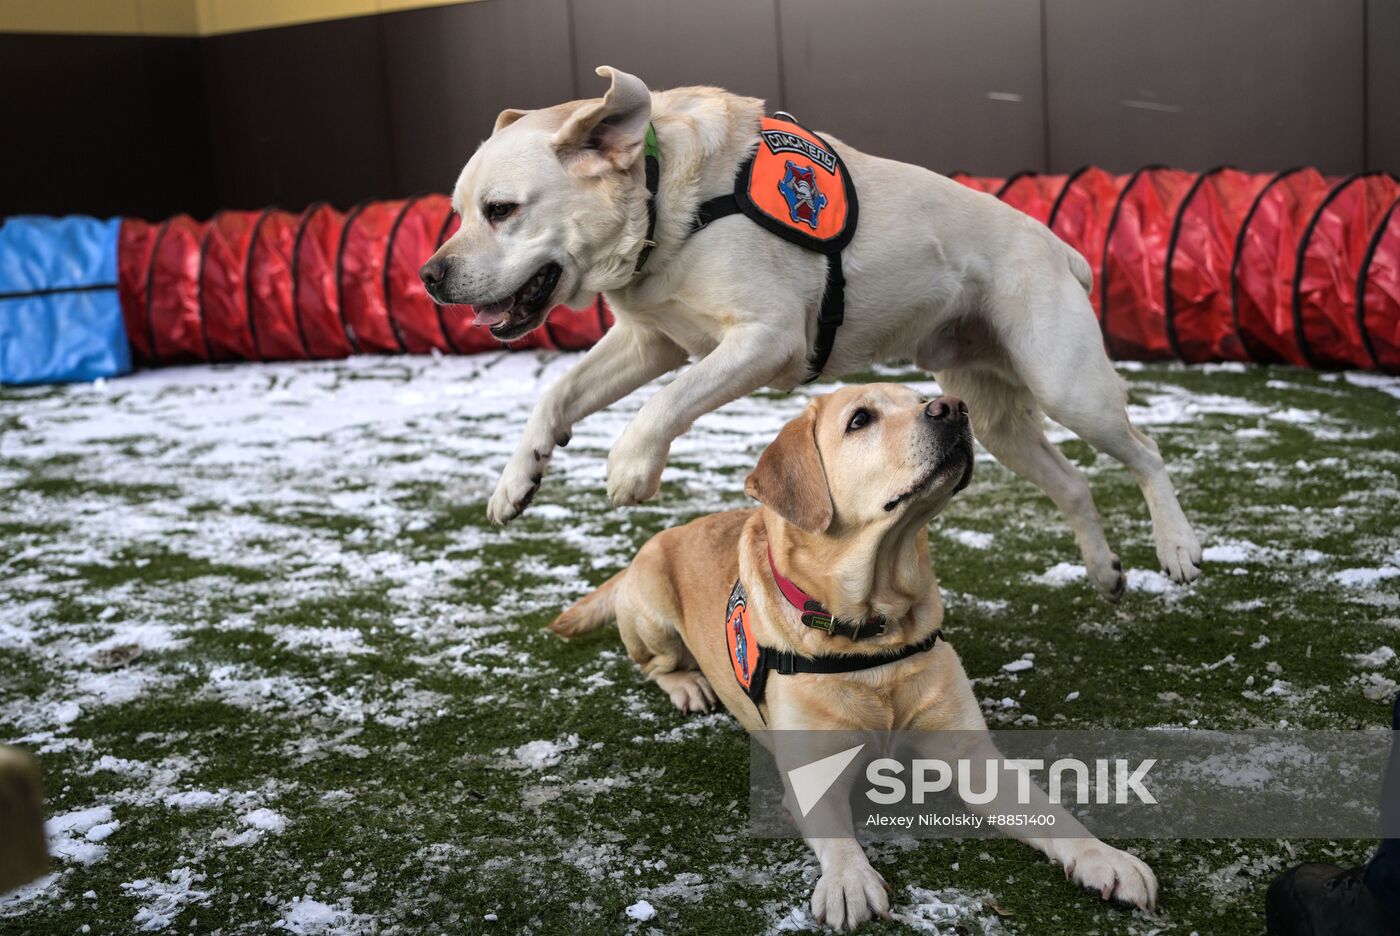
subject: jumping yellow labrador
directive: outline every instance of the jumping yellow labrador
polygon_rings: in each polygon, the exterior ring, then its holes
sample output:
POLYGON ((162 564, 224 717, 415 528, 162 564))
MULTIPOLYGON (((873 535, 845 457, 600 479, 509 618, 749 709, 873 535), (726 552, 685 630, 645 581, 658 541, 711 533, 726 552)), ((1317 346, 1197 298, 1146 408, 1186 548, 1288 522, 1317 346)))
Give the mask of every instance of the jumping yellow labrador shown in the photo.
MULTIPOLYGON (((770 443, 744 488, 762 507, 712 515, 654 536, 628 567, 559 616, 551 626, 559 635, 574 637, 616 620, 629 654, 683 712, 706 710, 719 700, 747 729, 940 730, 986 731, 985 720, 957 655, 945 641, 935 639, 944 612, 929 557, 927 524, 971 478, 974 454, 965 405, 950 397, 929 401, 905 386, 873 383, 818 397, 770 443), (750 635, 756 644, 818 660, 836 655, 904 655, 902 659, 853 672, 772 675, 761 700, 763 718, 736 676, 726 632, 736 579, 746 597, 750 635), (782 587, 798 585, 836 621, 809 622, 782 587), (876 619, 881 626, 855 640, 849 636, 876 619)), ((1017 835, 1062 864, 1074 880, 1101 895, 1147 909, 1156 904, 1157 880, 1145 863, 1092 837, 1067 813, 1055 806, 1055 827, 1083 837, 1034 838, 1023 831, 1017 835)), ((854 838, 807 838, 823 870, 811 900, 813 916, 840 930, 889 910, 887 887, 854 838)))
MULTIPOLYGON (((639 78, 604 66, 612 85, 605 96, 532 111, 506 110, 459 176, 452 198, 462 225, 419 271, 435 301, 475 305, 478 322, 504 341, 538 328, 556 304, 584 305, 602 291, 618 322, 537 404, 487 506, 490 519, 505 524, 528 506, 556 447, 567 442, 574 424, 693 358, 696 363, 652 396, 614 446, 608 460, 608 494, 615 505, 637 504, 656 494, 671 443, 700 416, 764 386, 790 390, 807 377, 818 330, 816 312, 827 289, 828 258, 788 242, 739 214, 695 228, 700 204, 733 190, 740 165, 757 151, 765 102, 704 86, 653 92, 639 78), (655 199, 649 198, 644 152, 658 168, 655 199)), ((1155 445, 1128 421, 1123 384, 1108 361, 1088 294, 1092 274, 1084 258, 1036 221, 995 199, 920 167, 880 158, 826 135, 859 194, 859 225, 844 251, 844 320, 820 373, 834 378, 891 358, 911 359, 971 406, 976 438, 1003 464, 1040 486, 1065 514, 1079 543, 1091 582, 1111 600, 1124 592, 1124 572, 1105 535, 1087 480, 1044 436, 1042 412, 1132 469, 1148 502, 1160 565, 1179 583, 1196 579, 1202 553, 1155 445)))

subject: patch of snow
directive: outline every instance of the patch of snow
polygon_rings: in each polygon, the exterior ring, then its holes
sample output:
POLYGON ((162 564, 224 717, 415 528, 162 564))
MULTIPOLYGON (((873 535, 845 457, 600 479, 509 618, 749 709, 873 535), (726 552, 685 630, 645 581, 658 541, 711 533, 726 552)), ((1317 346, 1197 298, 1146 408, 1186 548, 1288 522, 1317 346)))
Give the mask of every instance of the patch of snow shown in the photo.
POLYGON ((1207 562, 1234 563, 1245 563, 1253 561, 1259 552, 1259 546, 1247 540, 1239 540, 1218 543, 1205 547, 1202 552, 1203 560, 1207 562))
POLYGON ((282 814, 267 808, 261 808, 252 811, 242 816, 240 820, 243 824, 262 831, 280 833, 286 829, 286 819, 282 814))
POLYGON ((166 806, 173 809, 188 810, 210 807, 227 803, 230 794, 225 789, 217 792, 205 790, 194 790, 169 794, 165 796, 163 801, 166 806))
POLYGON ((293 899, 279 920, 273 924, 273 929, 285 931, 293 936, 346 936, 374 930, 371 916, 354 913, 351 898, 342 898, 335 904, 329 904, 308 896, 301 896, 293 899))
POLYGON ((187 867, 180 867, 169 872, 165 879, 139 879, 121 884, 122 890, 143 904, 133 918, 141 932, 153 932, 168 928, 187 905, 205 902, 211 895, 210 891, 197 889, 194 885, 205 881, 205 875, 197 873, 187 867))
POLYGON ((571 751, 578 747, 579 739, 577 734, 572 734, 561 741, 536 740, 516 748, 513 753, 517 761, 523 766, 531 770, 539 770, 559 764, 564 753, 571 751))
POLYGON ((1378 390, 1400 399, 1400 378, 1364 371, 1346 371, 1343 376, 1347 382, 1355 386, 1365 387, 1378 390))
POLYGON ((977 919, 982 908, 982 900, 948 889, 937 891, 911 885, 907 890, 910 900, 910 904, 891 907, 891 917, 913 932, 937 934, 963 928, 977 919))
POLYGON ((1345 587, 1365 587, 1373 585, 1381 581, 1400 576, 1400 568, 1392 566, 1384 566, 1376 568, 1355 568, 1343 570, 1332 575, 1333 579, 1345 587))
POLYGON ((1009 673, 1016 673, 1030 670, 1034 665, 1034 659, 1024 657, 1023 658, 1011 661, 1002 666, 1002 670, 1009 673))
POLYGON ((114 820, 112 809, 106 805, 67 813, 52 817, 46 823, 50 854, 69 862, 86 867, 102 859, 107 853, 107 846, 100 843, 119 827, 119 820, 114 820), (91 835, 96 830, 96 838, 91 835))
POLYGON ((985 550, 991 547, 994 541, 994 537, 991 533, 954 528, 941 528, 943 535, 967 547, 980 550, 985 550))
POLYGON ((652 904, 646 900, 642 899, 627 907, 625 911, 626 915, 631 919, 644 922, 653 919, 656 915, 656 911, 652 904))
POLYGON ((1181 586, 1177 586, 1169 577, 1160 571, 1143 569, 1129 569, 1126 574, 1128 590, 1142 592, 1150 594, 1165 594, 1182 590, 1181 586))
POLYGON ((1394 649, 1387 645, 1383 645, 1375 650, 1368 653, 1350 655, 1354 663, 1359 667, 1372 669, 1384 666, 1394 660, 1397 654, 1394 649))
POLYGON ((1031 577, 1032 582, 1053 587, 1061 587, 1086 578, 1088 573, 1083 565, 1070 562, 1060 562, 1048 569, 1043 573, 1031 577))
POLYGON ((279 644, 294 650, 311 649, 335 655, 350 656, 370 654, 375 652, 364 643, 364 638, 360 631, 349 628, 325 627, 285 627, 274 631, 279 644))

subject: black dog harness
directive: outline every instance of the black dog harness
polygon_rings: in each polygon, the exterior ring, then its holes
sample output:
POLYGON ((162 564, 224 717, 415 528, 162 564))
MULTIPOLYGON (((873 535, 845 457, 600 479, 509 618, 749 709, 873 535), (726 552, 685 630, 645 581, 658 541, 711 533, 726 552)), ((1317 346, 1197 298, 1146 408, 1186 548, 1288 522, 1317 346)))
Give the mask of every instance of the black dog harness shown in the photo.
MULTIPOLYGON (((838 154, 823 138, 801 126, 792 115, 780 111, 775 117, 762 118, 756 150, 739 168, 732 192, 702 202, 689 233, 693 233, 722 218, 740 213, 786 241, 828 257, 826 283, 818 315, 816 341, 808 362, 808 383, 818 378, 829 360, 838 330, 844 319, 844 287, 841 253, 857 232, 858 205, 855 187, 838 154)), ((646 181, 649 195, 647 232, 635 271, 640 272, 655 245, 656 195, 659 185, 659 154, 654 129, 649 124, 646 139, 646 181)))
MULTIPOLYGON (((726 637, 732 667, 739 685, 757 707, 763 700, 769 672, 787 675, 803 673, 834 674, 861 671, 900 661, 931 649, 941 636, 941 630, 935 630, 920 642, 877 654, 810 657, 761 646, 754 635, 748 609, 746 592, 741 581, 736 581, 726 607, 726 637)), ((833 634, 842 634, 856 640, 885 633, 886 619, 876 616, 859 623, 835 618, 816 601, 778 572, 770 550, 768 555, 771 571, 785 600, 800 612, 804 625, 833 634)))

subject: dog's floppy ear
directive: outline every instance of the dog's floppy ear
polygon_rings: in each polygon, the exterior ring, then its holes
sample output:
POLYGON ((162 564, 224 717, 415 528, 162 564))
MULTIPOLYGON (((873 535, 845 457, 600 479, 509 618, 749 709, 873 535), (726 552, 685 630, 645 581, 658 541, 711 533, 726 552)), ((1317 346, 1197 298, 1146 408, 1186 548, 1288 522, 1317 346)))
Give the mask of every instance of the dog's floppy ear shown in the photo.
POLYGON ((755 469, 745 481, 745 493, 775 511, 787 521, 808 532, 823 532, 829 528, 834 518, 834 507, 815 437, 817 407, 813 404, 808 406, 802 415, 786 424, 774 441, 764 450, 755 469))
POLYGON ((493 135, 501 131, 529 113, 529 111, 509 108, 500 112, 495 122, 493 130, 493 135))
POLYGON ((556 133, 552 142, 562 158, 569 160, 577 158, 581 167, 592 174, 611 169, 624 170, 631 166, 643 152, 647 128, 651 117, 651 93, 645 84, 634 76, 607 66, 601 66, 596 71, 598 75, 611 78, 612 85, 601 101, 588 103, 576 110, 556 133))

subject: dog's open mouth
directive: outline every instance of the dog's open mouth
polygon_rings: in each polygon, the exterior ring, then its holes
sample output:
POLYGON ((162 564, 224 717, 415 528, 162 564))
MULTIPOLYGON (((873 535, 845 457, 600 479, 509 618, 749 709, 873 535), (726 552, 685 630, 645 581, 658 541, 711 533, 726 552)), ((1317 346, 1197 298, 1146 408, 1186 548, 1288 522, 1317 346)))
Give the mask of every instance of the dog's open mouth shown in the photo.
POLYGON ((474 324, 488 326, 493 336, 500 340, 511 340, 522 336, 540 325, 551 308, 551 300, 562 276, 562 268, 558 263, 550 262, 543 266, 512 294, 497 301, 474 306, 475 315, 474 324))
POLYGON ((957 474, 958 478, 954 494, 964 489, 970 483, 975 461, 971 445, 959 444, 952 450, 922 478, 909 489, 887 502, 884 506, 886 512, 894 510, 899 504, 925 493, 937 482, 957 474))

